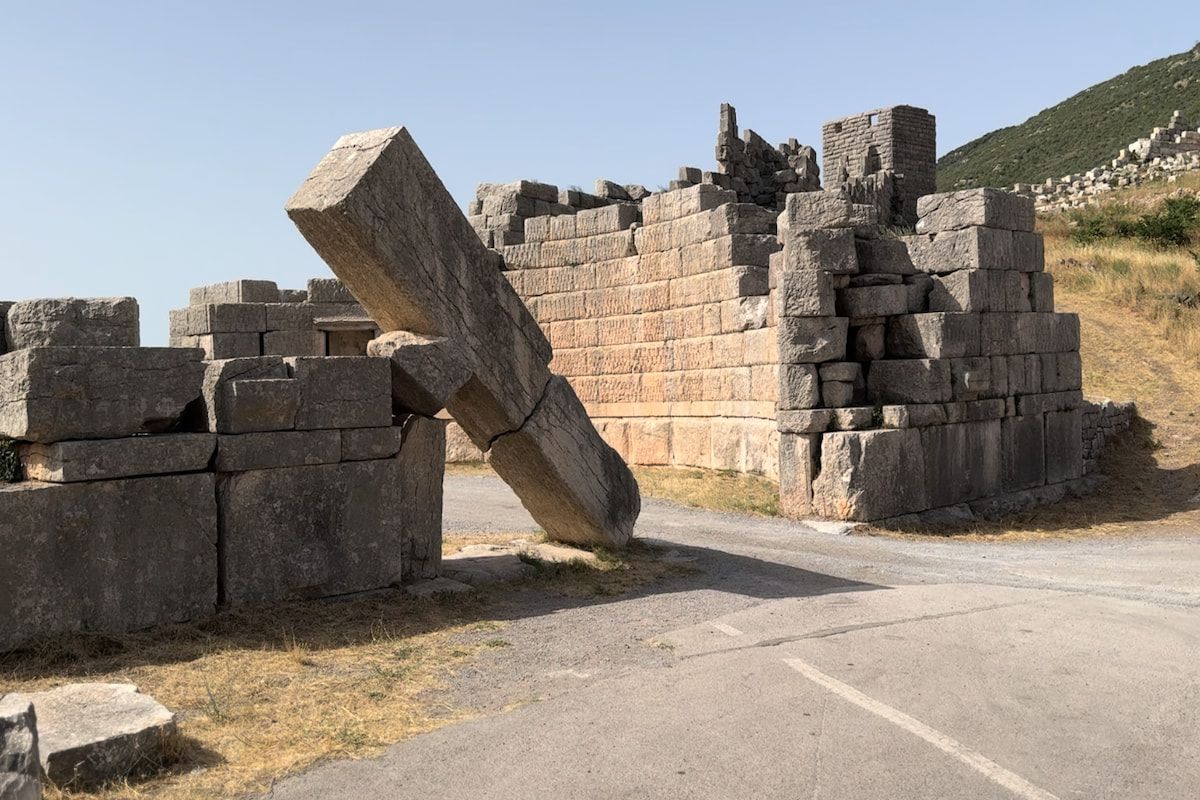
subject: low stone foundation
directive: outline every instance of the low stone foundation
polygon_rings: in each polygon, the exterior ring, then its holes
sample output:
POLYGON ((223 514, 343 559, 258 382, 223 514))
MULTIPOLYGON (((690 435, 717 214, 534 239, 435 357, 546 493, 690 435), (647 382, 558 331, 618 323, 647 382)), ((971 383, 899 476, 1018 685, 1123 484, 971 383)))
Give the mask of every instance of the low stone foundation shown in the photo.
MULTIPOLYGON (((377 589, 438 574, 441 552, 441 511, 446 422, 411 414, 393 415, 391 368, 384 358, 261 356, 205 361, 201 349, 137 347, 136 302, 75 300, 20 303, 9 309, 12 351, 0 356, 0 434, 17 457, 21 481, 0 485, 0 542, 6 555, 0 587, 0 652, 48 635, 79 631, 114 633, 211 616, 221 606, 245 606, 377 589), (130 318, 134 320, 114 342, 113 308, 130 318)), ((243 303, 192 308, 246 307, 243 303)))
POLYGON ((1082 413, 1082 451, 1085 473, 1090 473, 1095 470, 1106 446, 1115 436, 1130 429, 1137 414, 1136 405, 1132 402, 1118 403, 1106 398, 1096 401, 1085 402, 1082 413))

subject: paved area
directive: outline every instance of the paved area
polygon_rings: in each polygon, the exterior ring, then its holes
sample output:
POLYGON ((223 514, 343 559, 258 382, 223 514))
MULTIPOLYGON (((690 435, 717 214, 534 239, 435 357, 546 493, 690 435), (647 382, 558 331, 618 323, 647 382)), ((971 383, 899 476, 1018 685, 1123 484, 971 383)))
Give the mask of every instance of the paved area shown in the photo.
MULTIPOLYGON (((495 601, 509 647, 493 649, 455 681, 452 703, 479 712, 475 718, 394 746, 378 759, 328 763, 277 785, 272 796, 282 798, 723 798, 1042 798, 1196 798, 1200 777, 1200 536, 1007 543, 982 543, 828 535, 787 522, 705 512, 648 501, 637 532, 698 569, 621 597, 563 599, 504 592, 495 601)), ((446 530, 532 531, 534 525, 502 483, 489 476, 451 476, 446 484, 446 530)))

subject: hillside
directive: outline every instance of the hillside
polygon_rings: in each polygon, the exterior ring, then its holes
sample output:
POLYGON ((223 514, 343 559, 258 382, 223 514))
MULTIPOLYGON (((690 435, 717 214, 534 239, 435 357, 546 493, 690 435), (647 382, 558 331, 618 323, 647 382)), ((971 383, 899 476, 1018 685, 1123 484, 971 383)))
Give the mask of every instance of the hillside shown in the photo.
POLYGON ((1099 166, 1116 156, 1117 152, 1134 140, 1148 135, 1154 127, 1167 125, 1174 110, 1182 110, 1191 125, 1200 124, 1200 42, 1191 51, 1162 58, 1095 85, 1019 124, 993 131, 946 154, 938 161, 938 186, 941 191, 961 185, 1009 186, 1015 183, 1034 183, 1099 166))

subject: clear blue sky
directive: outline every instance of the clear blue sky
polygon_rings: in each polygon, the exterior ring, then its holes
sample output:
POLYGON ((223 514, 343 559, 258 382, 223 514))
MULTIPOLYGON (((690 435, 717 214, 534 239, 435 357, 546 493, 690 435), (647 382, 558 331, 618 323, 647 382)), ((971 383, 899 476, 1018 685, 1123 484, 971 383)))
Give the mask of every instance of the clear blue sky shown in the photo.
POLYGON ((354 2, 0 2, 0 298, 131 295, 141 299, 144 344, 165 344, 168 308, 184 305, 189 286, 239 277, 265 277, 292 288, 327 272, 281 211, 285 200, 341 132, 406 124, 454 196, 465 203, 477 182, 530 178, 589 187, 597 176, 659 187, 683 164, 711 168, 719 103, 733 102, 741 123, 776 143, 792 136, 818 147, 821 121, 883 105, 907 103, 929 108, 938 118, 940 153, 999 126, 1016 123, 1081 89, 1137 64, 1190 48, 1200 33, 1200 8, 1194 0, 1159 0, 1146 15, 1124 2, 796 2, 396 3, 354 2))

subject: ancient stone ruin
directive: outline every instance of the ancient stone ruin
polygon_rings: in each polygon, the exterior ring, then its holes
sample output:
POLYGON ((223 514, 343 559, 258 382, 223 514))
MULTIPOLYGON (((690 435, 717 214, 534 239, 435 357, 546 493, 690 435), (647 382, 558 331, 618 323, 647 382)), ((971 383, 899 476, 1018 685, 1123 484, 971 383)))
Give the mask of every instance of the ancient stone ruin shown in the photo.
POLYGON ((1200 130, 1185 120, 1181 111, 1176 109, 1167 127, 1154 129, 1149 137, 1141 138, 1125 147, 1109 164, 1075 174, 1049 179, 1039 184, 1015 184, 1014 192, 1034 197, 1038 209, 1065 209, 1087 205, 1111 191, 1158 180, 1173 182, 1182 174, 1200 171, 1200 130))
POLYGON ((826 178, 834 187, 822 192, 811 151, 792 140, 774 149, 749 129, 738 140, 735 111, 724 106, 718 133, 718 172, 683 167, 669 190, 644 195, 606 180, 594 196, 530 181, 481 185, 470 219, 482 239, 495 245, 501 268, 555 348, 553 367, 569 379, 605 439, 633 464, 684 466, 757 473, 779 480, 783 509, 791 515, 874 521, 951 507, 962 513, 985 513, 1060 497, 1084 475, 1078 319, 1054 312, 1052 278, 1043 271, 1043 249, 1030 200, 992 189, 934 195, 935 121, 925 110, 901 106, 846 118, 823 126, 826 178))
MULTIPOLYGON (((205 617, 223 606, 243 606, 364 591, 439 574, 444 421, 393 411, 391 366, 385 358, 259 355, 206 361, 201 348, 139 347, 137 303, 130 298, 41 300, 9 304, 0 367, 0 436, 11 440, 24 481, 0 484, 0 536, 6 548, 5 580, 0 582, 0 652, 50 634, 75 631, 118 632, 205 617)), ((188 313, 205 320, 215 347, 225 333, 256 333, 226 330, 224 320, 253 317, 255 327, 289 302, 268 282, 237 282, 198 289, 188 313)))

